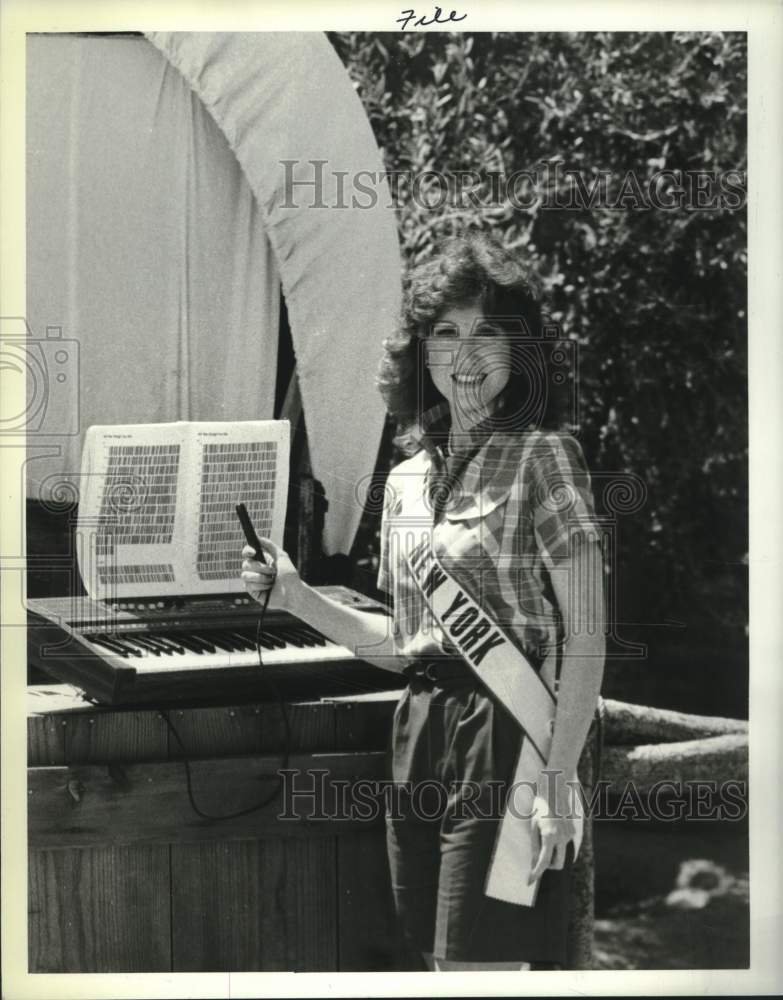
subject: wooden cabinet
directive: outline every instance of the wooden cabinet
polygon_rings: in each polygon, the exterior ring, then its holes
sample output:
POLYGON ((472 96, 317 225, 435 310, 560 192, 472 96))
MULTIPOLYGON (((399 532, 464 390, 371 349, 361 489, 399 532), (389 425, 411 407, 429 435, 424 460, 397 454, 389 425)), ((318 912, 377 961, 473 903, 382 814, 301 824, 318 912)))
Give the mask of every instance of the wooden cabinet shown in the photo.
POLYGON ((188 755, 193 802, 199 811, 211 815, 239 812, 267 797, 279 781, 284 728, 279 705, 269 703, 170 710, 167 721, 161 712, 98 708, 82 701, 72 687, 29 688, 29 960, 31 972, 304 971, 416 970, 420 960, 404 948, 393 917, 382 815, 360 822, 335 805, 342 779, 383 778, 392 714, 399 692, 289 704, 290 744, 287 784, 265 808, 222 822, 198 816, 189 798, 184 754, 188 755))

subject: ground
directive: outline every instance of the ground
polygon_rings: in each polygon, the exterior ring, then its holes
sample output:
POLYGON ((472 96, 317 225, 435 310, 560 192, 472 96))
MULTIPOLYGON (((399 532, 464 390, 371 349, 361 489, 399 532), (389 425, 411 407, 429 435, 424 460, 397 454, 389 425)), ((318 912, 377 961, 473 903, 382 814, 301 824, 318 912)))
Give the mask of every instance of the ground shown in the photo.
POLYGON ((667 825, 623 824, 600 821, 596 823, 596 911, 594 969, 648 969, 745 968, 749 963, 749 923, 747 826, 743 824, 688 823, 667 825))

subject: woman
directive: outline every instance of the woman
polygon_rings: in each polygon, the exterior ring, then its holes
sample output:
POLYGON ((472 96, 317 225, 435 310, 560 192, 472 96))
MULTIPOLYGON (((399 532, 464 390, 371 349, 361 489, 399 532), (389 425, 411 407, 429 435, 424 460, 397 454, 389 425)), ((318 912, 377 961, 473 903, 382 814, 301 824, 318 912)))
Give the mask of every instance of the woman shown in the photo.
POLYGON ((344 608, 303 584, 285 553, 262 539, 274 565, 264 566, 245 547, 242 577, 249 592, 259 600, 271 589, 271 606, 283 607, 369 662, 407 674, 409 681, 395 712, 392 740, 394 782, 417 793, 398 797, 387 813, 387 840, 395 903, 409 941, 435 970, 556 968, 564 965, 568 909, 568 868, 577 830, 567 779, 573 775, 596 707, 603 669, 602 564, 587 471, 575 438, 543 430, 551 397, 536 287, 515 259, 489 238, 474 233, 453 242, 438 259, 414 270, 408 283, 402 328, 385 346, 378 385, 401 431, 398 442, 410 456, 389 473, 382 520, 379 588, 394 595, 393 634, 377 616, 344 608), (466 650, 471 644, 447 629, 418 573, 410 551, 423 531, 442 569, 487 619, 473 627, 472 642, 509 639, 553 695, 551 744, 536 776, 531 825, 534 849, 529 881, 539 885, 533 906, 508 901, 486 893, 500 819, 497 789, 510 786, 525 732, 479 676, 466 650))

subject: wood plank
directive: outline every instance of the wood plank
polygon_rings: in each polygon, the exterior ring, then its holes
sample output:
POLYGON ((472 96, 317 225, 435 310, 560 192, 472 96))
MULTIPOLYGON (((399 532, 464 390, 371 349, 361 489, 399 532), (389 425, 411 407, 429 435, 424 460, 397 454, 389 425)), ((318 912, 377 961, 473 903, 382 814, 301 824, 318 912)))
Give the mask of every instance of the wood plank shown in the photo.
POLYGON ((170 710, 167 714, 177 736, 169 729, 168 740, 168 755, 170 759, 180 759, 184 757, 232 756, 262 752, 261 731, 261 706, 248 706, 195 708, 170 710))
MULTIPOLYGON (((170 759, 181 759, 186 751, 188 757, 221 756, 283 750, 285 729, 281 709, 275 704, 241 704, 216 707, 193 707, 167 710, 168 717, 185 747, 184 752, 167 725, 163 713, 155 709, 133 710, 94 706, 77 697, 65 697, 51 689, 35 701, 37 711, 28 718, 28 740, 32 754, 31 765, 45 765, 64 762, 79 763, 170 759)), ((334 705, 318 702, 287 703, 286 708, 291 729, 291 750, 328 750, 334 747, 334 705)), ((60 686, 63 691, 73 691, 65 686, 60 686)))
MULTIPOLYGON (((356 822, 348 815, 334 817, 343 795, 337 783, 348 783, 353 779, 383 780, 385 772, 385 754, 300 754, 291 756, 285 801, 278 794, 269 805, 250 814, 219 822, 197 816, 188 798, 184 765, 179 762, 145 763, 106 767, 87 765, 31 769, 28 774, 28 837, 32 847, 51 848, 103 844, 192 842, 219 839, 228 840, 255 839, 260 836, 313 837, 335 834, 356 822)), ((272 755, 191 762, 192 790, 199 809, 210 816, 220 816, 246 809, 259 801, 270 791, 270 780, 277 780, 280 757, 272 755)))
POLYGON ((337 967, 337 903, 335 864, 336 837, 288 840, 268 838, 250 843, 185 845, 172 848, 173 966, 175 971, 335 971, 337 967))
MULTIPOLYGON (((169 729, 169 755, 171 759, 223 756, 268 752, 283 753, 286 742, 286 728, 282 712, 278 704, 260 704, 256 703, 219 707, 193 708, 172 710, 168 712, 168 717, 180 739, 182 746, 169 729)), ((326 751, 334 748, 334 706, 319 702, 285 704, 290 730, 290 750, 295 751, 326 751)))
POLYGON ((287 971, 286 917, 284 905, 287 876, 283 841, 269 840, 233 843, 210 843, 172 846, 172 950, 174 971, 287 971))
MULTIPOLYGON (((286 709, 290 731, 290 747, 292 751, 325 751, 335 749, 335 714, 332 704, 319 702, 286 702, 286 709)), ((283 715, 279 704, 265 704, 262 709, 261 736, 261 751, 266 752, 279 752, 285 747, 286 730, 283 715)))
POLYGON ((98 711, 86 713, 74 713, 65 718, 66 760, 72 764, 102 763, 153 760, 165 760, 168 752, 168 734, 166 724, 159 712, 152 710, 136 711, 98 711))
POLYGON ((338 914, 336 872, 337 837, 284 840, 286 876, 285 893, 285 919, 288 969, 298 972, 338 971, 338 914))
POLYGON ((29 851, 29 971, 33 973, 54 972, 169 972, 171 964, 169 850, 165 847, 106 847, 64 851, 29 851))
MULTIPOLYGON (((281 836, 252 841, 172 845, 173 962, 175 971, 287 971, 310 962, 313 945, 298 945, 296 937, 301 932, 297 912, 300 894, 311 892, 310 880, 296 891, 296 880, 302 878, 301 866, 288 866, 285 842, 281 836)), ((228 708, 178 711, 170 716, 190 757, 232 749, 236 752, 274 751, 277 763, 285 746, 285 728, 279 705, 269 704, 228 708)), ((332 749, 334 745, 334 709, 330 704, 286 704, 291 731, 290 750, 332 749)), ((183 753, 172 737, 170 744, 172 757, 183 753)), ((255 837, 259 834, 258 817, 250 817, 255 837)), ((290 833, 290 823, 283 832, 290 833)))
MULTIPOLYGON (((93 705, 69 685, 52 685, 44 688, 30 688, 29 719, 48 719, 66 729, 71 762, 126 759, 162 759, 158 709, 137 710, 93 705), (110 737, 114 732, 122 745, 112 746, 110 737)), ((336 750, 335 737, 338 717, 345 748, 384 749, 394 709, 400 695, 399 691, 380 691, 285 703, 291 730, 291 748, 297 750, 336 750)), ((224 705, 170 708, 168 714, 190 756, 227 755, 280 750, 284 745, 285 728, 279 704, 251 702, 224 705)), ((180 759, 183 752, 170 732, 167 738, 169 758, 180 759)), ((46 764, 60 762, 41 758, 34 763, 46 764)), ((33 738, 40 740, 40 731, 35 731, 33 738)), ((31 724, 38 728, 43 724, 39 721, 31 724)))
POLYGON ((65 753, 65 728, 62 724, 62 720, 55 716, 38 715, 27 717, 27 746, 28 766, 46 766, 64 764, 66 760, 65 753))

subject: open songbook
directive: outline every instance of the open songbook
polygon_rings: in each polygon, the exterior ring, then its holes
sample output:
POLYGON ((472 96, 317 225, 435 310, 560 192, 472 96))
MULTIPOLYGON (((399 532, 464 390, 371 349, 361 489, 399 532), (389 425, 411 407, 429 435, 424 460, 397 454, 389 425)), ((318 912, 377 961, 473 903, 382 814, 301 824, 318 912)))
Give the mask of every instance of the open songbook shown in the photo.
POLYGON ((244 590, 239 574, 244 537, 234 506, 243 501, 258 533, 282 545, 289 477, 290 426, 287 420, 231 422, 179 422, 148 424, 91 426, 87 431, 82 456, 80 500, 77 527, 79 538, 77 557, 82 580, 91 599, 108 601, 131 597, 230 593, 244 590))

